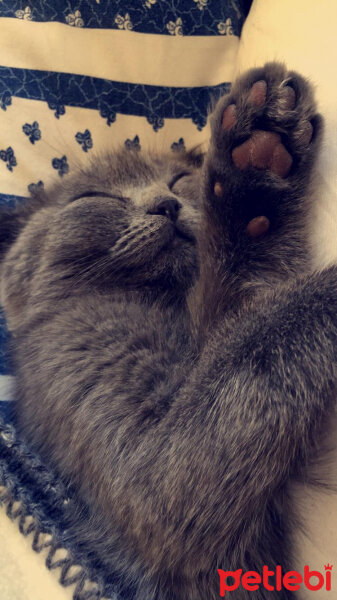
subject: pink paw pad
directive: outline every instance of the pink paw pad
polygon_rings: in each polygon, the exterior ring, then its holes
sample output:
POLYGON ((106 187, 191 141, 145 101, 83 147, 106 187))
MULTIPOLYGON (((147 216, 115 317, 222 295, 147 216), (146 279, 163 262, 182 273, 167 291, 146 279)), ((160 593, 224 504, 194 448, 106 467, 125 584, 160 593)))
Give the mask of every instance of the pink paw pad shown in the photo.
POLYGON ((216 182, 213 189, 215 196, 220 197, 222 197, 224 190, 222 184, 220 182, 216 182))
POLYGON ((235 124, 237 120, 236 115, 236 105, 234 104, 230 104, 226 109, 224 112, 222 120, 222 128, 227 131, 229 131, 235 124))
MULTIPOLYGON (((261 107, 265 104, 266 100, 267 90, 267 84, 265 80, 260 80, 253 84, 248 97, 248 102, 256 107, 261 107)), ((230 131, 237 121, 236 109, 236 105, 232 102, 225 110, 223 114, 222 121, 222 129, 226 131, 230 131)))
POLYGON ((257 107, 261 107, 265 104, 266 100, 267 92, 267 84, 265 80, 259 80, 253 84, 249 94, 248 99, 249 103, 257 107))
POLYGON ((311 121, 305 121, 303 124, 302 128, 299 132, 298 138, 298 142, 305 147, 307 147, 310 143, 312 139, 313 135, 313 125, 309 122, 311 121))
POLYGON ((270 223, 269 219, 265 216, 259 216, 252 219, 248 224, 246 228, 246 231, 250 237, 255 238, 259 237, 263 235, 268 231, 270 227, 270 223))
POLYGON ((242 144, 234 149, 232 153, 233 162, 241 171, 250 166, 263 170, 270 170, 275 174, 283 178, 289 174, 293 161, 291 156, 283 145, 279 133, 257 130, 252 133, 251 137, 242 144))
POLYGON ((295 108, 296 104, 296 95, 295 91, 291 86, 287 85, 282 90, 280 96, 280 100, 282 104, 282 108, 285 110, 292 110, 295 108))

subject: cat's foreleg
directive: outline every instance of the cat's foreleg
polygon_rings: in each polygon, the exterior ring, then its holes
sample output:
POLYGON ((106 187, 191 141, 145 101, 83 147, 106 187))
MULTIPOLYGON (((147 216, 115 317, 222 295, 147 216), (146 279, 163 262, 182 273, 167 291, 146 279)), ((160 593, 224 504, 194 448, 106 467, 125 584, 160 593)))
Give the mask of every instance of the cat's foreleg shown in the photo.
POLYGON ((321 136, 322 120, 317 113, 311 86, 305 79, 276 63, 270 63, 261 68, 252 70, 238 80, 230 94, 219 99, 211 118, 212 132, 209 151, 206 156, 203 169, 204 195, 204 218, 199 241, 201 273, 199 291, 203 298, 200 302, 201 307, 213 305, 213 313, 239 303, 241 295, 259 285, 286 279, 308 268, 309 256, 307 227, 312 198, 312 174, 321 136))
MULTIPOLYGON (((337 268, 332 269, 278 289, 258 306, 241 313, 239 319, 219 325, 205 345, 199 361, 188 382, 171 409, 166 424, 171 445, 165 451, 165 489, 170 491, 170 511, 166 513, 169 523, 173 514, 180 514, 179 527, 172 536, 173 561, 182 550, 179 563, 189 574, 209 564, 210 581, 216 581, 213 558, 226 569, 261 569, 263 564, 286 566, 289 555, 284 553, 284 520, 286 516, 283 501, 285 487, 290 477, 298 475, 314 452, 324 420, 328 418, 336 394, 337 322, 337 268)), ((233 598, 246 598, 238 593, 233 598)))

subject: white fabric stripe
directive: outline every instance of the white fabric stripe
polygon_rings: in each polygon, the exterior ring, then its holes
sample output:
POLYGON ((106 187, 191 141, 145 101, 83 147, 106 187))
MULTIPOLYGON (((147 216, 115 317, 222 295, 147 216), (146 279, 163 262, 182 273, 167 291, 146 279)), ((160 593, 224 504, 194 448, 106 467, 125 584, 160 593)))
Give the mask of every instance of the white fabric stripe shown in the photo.
POLYGON ((165 119, 165 126, 156 133, 144 117, 117 114, 116 121, 109 127, 96 110, 66 106, 66 113, 57 120, 45 102, 13 97, 11 106, 5 111, 0 110, 0 148, 14 147, 17 164, 10 173, 3 161, 0 161, 0 193, 24 196, 28 195, 27 185, 42 179, 47 186, 58 178, 57 171, 52 168, 51 161, 55 157, 67 156, 70 169, 69 175, 80 164, 86 164, 94 154, 111 150, 138 134, 142 148, 169 151, 172 143, 183 137, 188 148, 207 142, 209 135, 208 125, 200 132, 190 119, 165 119), (30 122, 38 121, 41 132, 41 139, 32 145, 22 130, 23 123, 30 122), (92 134, 93 148, 85 153, 75 139, 76 132, 89 129, 92 134))
POLYGON ((1 375, 0 378, 0 402, 3 401, 9 401, 13 399, 13 395, 14 377, 1 375))
POLYGON ((239 40, 238 36, 174 36, 136 33, 131 31, 74 28, 60 23, 37 23, 18 19, 0 18, 0 52, 4 66, 71 73, 110 79, 114 81, 176 87, 210 86, 232 81, 239 40))

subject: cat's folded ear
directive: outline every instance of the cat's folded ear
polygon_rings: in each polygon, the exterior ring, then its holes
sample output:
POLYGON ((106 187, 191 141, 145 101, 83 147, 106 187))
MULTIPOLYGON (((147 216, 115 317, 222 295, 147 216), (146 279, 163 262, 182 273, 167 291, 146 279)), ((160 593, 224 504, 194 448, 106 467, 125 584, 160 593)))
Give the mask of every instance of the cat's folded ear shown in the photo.
POLYGON ((174 154, 175 154, 175 158, 182 160, 185 165, 189 165, 192 167, 199 168, 202 166, 206 152, 202 144, 199 144, 188 150, 183 146, 177 150, 174 154))
POLYGON ((189 163, 193 166, 197 168, 199 168, 202 166, 204 159, 206 153, 201 144, 195 146, 186 152, 186 158, 189 163))
POLYGON ((36 210, 42 206, 45 201, 44 194, 42 193, 25 199, 17 203, 16 207, 0 207, 0 261, 3 258, 7 250, 15 241, 22 230, 25 226, 32 215, 36 210))

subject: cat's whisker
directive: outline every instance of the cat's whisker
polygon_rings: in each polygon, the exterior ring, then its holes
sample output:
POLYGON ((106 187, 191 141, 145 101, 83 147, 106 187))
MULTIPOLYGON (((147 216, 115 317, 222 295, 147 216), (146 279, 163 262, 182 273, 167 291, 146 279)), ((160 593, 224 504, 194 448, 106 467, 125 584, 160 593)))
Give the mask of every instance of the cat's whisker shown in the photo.
MULTIPOLYGON (((80 268, 79 272, 74 274, 70 273, 64 274, 62 278, 66 277, 69 281, 69 283, 66 291, 67 295, 77 286, 85 281, 90 281, 90 276, 92 272, 93 276, 91 279, 93 281, 98 278, 97 270, 98 266, 102 263, 102 257, 100 257, 88 265, 84 268, 80 268)), ((70 267, 73 271, 73 266, 79 265, 83 262, 87 263, 89 258, 91 257, 85 256, 79 257, 72 262, 70 267)))

